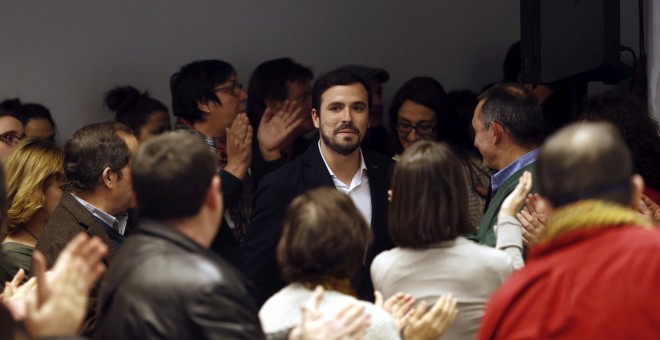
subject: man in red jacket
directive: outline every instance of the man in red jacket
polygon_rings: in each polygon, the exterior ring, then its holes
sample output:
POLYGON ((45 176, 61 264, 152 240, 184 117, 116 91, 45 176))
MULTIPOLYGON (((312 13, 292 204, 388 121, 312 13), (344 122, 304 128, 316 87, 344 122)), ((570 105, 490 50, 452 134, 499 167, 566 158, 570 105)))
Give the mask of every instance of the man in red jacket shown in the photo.
POLYGON ((546 142, 537 160, 537 183, 550 217, 546 231, 541 236, 541 242, 530 249, 526 266, 511 277, 492 297, 487 306, 478 339, 639 339, 660 338, 660 296, 657 292, 657 285, 660 280, 660 231, 651 227, 649 222, 635 212, 644 185, 641 177, 632 173, 632 162, 630 152, 614 127, 603 123, 573 125, 561 130, 546 142))

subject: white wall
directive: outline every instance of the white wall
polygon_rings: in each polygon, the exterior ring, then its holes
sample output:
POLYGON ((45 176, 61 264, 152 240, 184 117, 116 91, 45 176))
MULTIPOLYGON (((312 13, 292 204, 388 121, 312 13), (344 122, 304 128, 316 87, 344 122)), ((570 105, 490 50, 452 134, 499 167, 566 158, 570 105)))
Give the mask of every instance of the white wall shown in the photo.
POLYGON ((509 45, 519 37, 519 1, 442 0, 362 1, 283 0, 187 1, 161 0, 137 1, 92 1, 80 0, 38 1, 2 0, 0 6, 0 98, 14 97, 42 103, 51 109, 59 126, 59 139, 64 140, 79 127, 92 122, 113 119, 102 107, 103 93, 116 85, 129 84, 150 90, 155 97, 170 106, 168 77, 183 64, 199 59, 214 58, 228 61, 235 66, 242 81, 246 83, 253 68, 261 62, 276 57, 289 56, 313 68, 317 75, 347 63, 358 63, 381 66, 389 70, 392 77, 385 87, 387 104, 394 91, 411 76, 434 75, 447 89, 468 88, 477 91, 486 83, 500 79, 502 59, 509 45))
MULTIPOLYGON (((502 61, 508 47, 519 38, 519 1, 511 0, 334 0, 242 0, 224 1, 202 0, 179 1, 171 0, 114 1, 61 0, 57 1, 1 0, 0 5, 0 99, 18 96, 23 100, 43 103, 51 109, 59 126, 59 140, 65 140, 76 129, 89 123, 113 119, 112 114, 104 110, 102 102, 104 92, 117 85, 131 84, 141 89, 149 89, 154 96, 170 106, 168 79, 180 66, 194 60, 212 58, 226 60, 234 65, 242 81, 246 83, 253 68, 261 62, 273 58, 287 56, 312 67, 317 75, 347 63, 358 63, 382 67, 390 70, 391 78, 385 86, 386 108, 392 95, 401 84, 413 76, 428 75, 435 77, 449 90, 467 88, 477 92, 487 83, 500 80, 502 61)), ((638 49, 636 1, 621 1, 622 43, 638 49)))

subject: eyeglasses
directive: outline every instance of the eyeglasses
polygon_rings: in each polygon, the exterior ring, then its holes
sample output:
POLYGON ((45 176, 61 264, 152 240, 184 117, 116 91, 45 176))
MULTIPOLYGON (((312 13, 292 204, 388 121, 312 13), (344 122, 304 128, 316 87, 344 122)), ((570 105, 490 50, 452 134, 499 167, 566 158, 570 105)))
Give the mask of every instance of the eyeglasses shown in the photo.
POLYGON ((222 92, 226 93, 231 94, 238 97, 240 96, 243 90, 243 85, 240 83, 235 81, 228 85, 216 88, 215 89, 216 92, 222 92))
POLYGON ((395 127, 397 131, 401 134, 406 135, 410 133, 414 129, 420 136, 424 136, 426 137, 430 136, 435 132, 436 126, 420 125, 416 126, 406 122, 397 122, 395 127))
POLYGON ((10 146, 14 146, 16 144, 26 136, 20 136, 15 133, 15 132, 8 132, 0 134, 0 141, 10 146))

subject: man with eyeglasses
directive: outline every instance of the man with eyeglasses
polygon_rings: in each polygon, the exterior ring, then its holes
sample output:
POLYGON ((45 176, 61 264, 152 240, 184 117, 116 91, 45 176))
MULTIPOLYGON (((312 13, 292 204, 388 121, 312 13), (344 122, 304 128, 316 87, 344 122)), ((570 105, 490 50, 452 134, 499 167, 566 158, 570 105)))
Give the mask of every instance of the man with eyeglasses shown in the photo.
POLYGON ((24 132, 24 126, 20 119, 15 115, 8 112, 0 111, 0 161, 4 163, 4 161, 15 144, 25 137, 24 132))
MULTIPOLYGON (((246 93, 238 80, 236 72, 230 63, 219 60, 200 60, 185 65, 170 77, 170 88, 172 96, 172 110, 177 119, 174 129, 185 130, 203 139, 217 156, 223 188, 223 198, 226 205, 222 226, 211 247, 229 262, 237 267, 240 256, 240 244, 246 229, 252 205, 253 191, 251 176, 248 171, 251 166, 253 130, 246 113, 246 93)), ((268 151, 287 137, 297 125, 291 123, 293 113, 285 110, 281 110, 264 116, 260 122, 251 122, 259 125, 258 143, 264 144, 263 150, 268 151)))
POLYGON ((498 212, 503 201, 515 188, 525 170, 532 172, 533 183, 531 193, 536 192, 534 166, 544 135, 543 117, 540 103, 531 91, 517 84, 501 84, 493 87, 481 94, 471 123, 475 131, 474 145, 479 149, 485 166, 496 171, 491 178, 490 194, 487 198, 486 209, 477 233, 473 236, 473 240, 492 247, 496 246, 496 237, 493 228, 497 221, 498 212))

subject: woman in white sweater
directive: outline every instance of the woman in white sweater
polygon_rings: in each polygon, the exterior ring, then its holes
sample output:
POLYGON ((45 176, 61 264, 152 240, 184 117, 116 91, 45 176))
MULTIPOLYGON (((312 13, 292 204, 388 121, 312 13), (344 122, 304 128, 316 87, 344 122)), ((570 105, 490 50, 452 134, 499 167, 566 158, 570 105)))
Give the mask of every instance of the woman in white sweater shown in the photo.
POLYGON ((385 298, 401 291, 409 293, 418 301, 424 300, 432 304, 442 295, 451 293, 458 302, 458 316, 442 338, 449 339, 475 339, 486 302, 494 291, 514 270, 511 258, 502 251, 486 246, 479 245, 460 236, 471 232, 467 203, 467 187, 460 161, 446 144, 420 140, 405 151, 396 166, 392 183, 391 204, 389 211, 389 229, 390 235, 397 248, 382 253, 372 262, 371 273, 375 289, 381 291, 385 298))
MULTIPOLYGON (((356 301, 350 280, 361 267, 364 255, 371 238, 371 230, 349 197, 335 189, 323 188, 307 192, 296 198, 288 208, 285 215, 283 232, 277 250, 277 257, 282 275, 290 284, 271 297, 262 307, 259 314, 265 334, 277 333, 299 324, 301 320, 300 306, 308 300, 317 284, 323 286, 326 291, 319 310, 328 314, 335 314, 343 307, 356 301)), ((370 316, 370 325, 367 329, 366 339, 399 339, 400 337, 394 318, 383 309, 369 302, 360 302, 370 316)))

